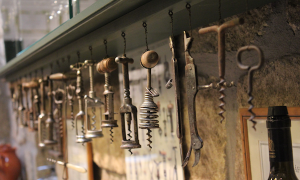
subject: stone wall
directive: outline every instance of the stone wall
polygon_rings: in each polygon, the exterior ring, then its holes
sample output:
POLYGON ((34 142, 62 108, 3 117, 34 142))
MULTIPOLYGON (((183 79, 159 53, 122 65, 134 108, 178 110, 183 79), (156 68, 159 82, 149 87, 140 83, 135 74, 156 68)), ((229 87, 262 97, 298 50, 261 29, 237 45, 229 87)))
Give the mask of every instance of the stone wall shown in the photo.
MULTIPOLYGON (((192 166, 194 160, 192 156, 186 170, 186 179, 223 179, 234 180, 245 179, 240 122, 238 112, 239 108, 248 107, 247 101, 248 99, 247 91, 248 85, 247 76, 247 72, 239 70, 236 64, 236 54, 239 47, 251 44, 258 46, 263 50, 265 57, 265 61, 262 68, 254 73, 253 93, 254 98, 253 102, 256 107, 266 107, 274 105, 299 106, 299 99, 298 95, 299 83, 299 49, 300 45, 299 22, 299 11, 300 6, 298 1, 278 1, 236 16, 226 18, 225 21, 238 17, 243 17, 246 24, 226 30, 226 73, 225 78, 227 82, 234 81, 236 86, 225 90, 226 111, 225 113, 226 119, 225 123, 220 123, 220 117, 216 114, 220 111, 218 107, 220 93, 216 90, 200 90, 196 97, 197 125, 199 131, 199 135, 203 138, 204 146, 201 151, 201 156, 199 165, 195 167, 192 166)), ((201 28, 193 29, 193 34, 194 40, 191 52, 197 66, 198 80, 199 85, 208 84, 212 82, 218 82, 217 39, 216 33, 200 35, 196 32, 201 28)), ((183 49, 183 35, 176 38, 180 47, 177 51, 180 66, 179 66, 181 90, 185 136, 186 144, 183 145, 187 153, 190 143, 187 110, 187 106, 184 71, 185 63, 183 49)), ((250 52, 243 55, 243 63, 248 64, 253 64, 257 63, 257 55, 250 52)), ((218 23, 213 23, 206 26, 214 25, 218 23)))

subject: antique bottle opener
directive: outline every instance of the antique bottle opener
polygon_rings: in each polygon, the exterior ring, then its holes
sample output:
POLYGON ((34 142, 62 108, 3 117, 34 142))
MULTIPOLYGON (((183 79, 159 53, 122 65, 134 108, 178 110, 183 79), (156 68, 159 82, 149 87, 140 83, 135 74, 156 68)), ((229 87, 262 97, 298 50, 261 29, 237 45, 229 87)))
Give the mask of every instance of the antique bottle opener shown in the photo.
POLYGON ((34 91, 35 91, 38 97, 38 92, 39 84, 37 80, 32 80, 32 81, 25 83, 23 83, 23 86, 24 88, 28 88, 30 90, 30 94, 31 106, 29 109, 28 116, 28 122, 27 122, 29 130, 33 131, 37 130, 37 121, 40 111, 39 112, 39 107, 40 106, 36 105, 34 91))
POLYGON ((122 131, 122 143, 121 148, 124 149, 129 149, 129 151, 132 155, 131 149, 140 148, 141 148, 141 146, 139 142, 138 134, 137 121, 137 107, 132 104, 132 100, 130 96, 129 76, 128 69, 128 63, 132 64, 135 61, 131 58, 127 58, 125 53, 126 47, 126 43, 125 34, 123 31, 122 36, 124 39, 124 52, 122 57, 117 57, 114 62, 120 63, 122 64, 123 84, 124 90, 124 94, 123 103, 120 108, 120 112, 122 131), (131 124, 133 123, 134 140, 131 140, 132 136, 131 135, 131 124), (125 120, 127 123, 127 128, 127 132, 126 129, 125 120), (126 134, 128 135, 129 139, 127 139, 126 134))
POLYGON ((252 45, 248 45, 250 46, 245 46, 239 49, 237 53, 237 64, 240 69, 249 71, 248 72, 248 97, 249 95, 248 104, 250 105, 248 111, 251 115, 249 119, 247 119, 253 123, 253 125, 252 127, 256 130, 255 126, 257 122, 254 119, 256 115, 255 114, 252 110, 254 106, 252 103, 253 98, 252 93, 252 84, 253 72, 258 69, 262 66, 264 60, 264 56, 262 51, 261 50, 261 49, 256 46, 252 45), (250 51, 251 50, 255 50, 258 54, 259 60, 257 65, 253 66, 246 65, 242 64, 241 57, 242 53, 246 51, 250 51))
POLYGON ((89 68, 90 88, 89 95, 85 95, 84 97, 85 101, 85 114, 87 122, 87 124, 86 129, 87 127, 86 136, 88 138, 94 138, 103 137, 102 128, 101 126, 98 130, 96 127, 97 120, 96 119, 96 108, 99 108, 100 112, 100 113, 98 116, 99 120, 98 121, 99 124, 102 124, 102 119, 101 108, 104 103, 98 98, 95 96, 94 87, 94 70, 95 62, 92 60, 85 60, 84 65, 84 66, 89 68), (92 110, 92 118, 89 118, 88 113, 88 109, 91 108, 92 110))
POLYGON ((47 118, 46 116, 45 105, 45 87, 47 84, 48 80, 44 80, 43 77, 40 79, 39 79, 41 94, 41 108, 40 114, 38 118, 38 127, 39 145, 40 147, 44 147, 45 146, 44 142, 45 136, 45 122, 47 118))
POLYGON ((55 121, 53 117, 53 96, 52 92, 53 88, 53 84, 52 80, 49 79, 49 76, 48 78, 48 85, 49 89, 48 96, 49 108, 48 117, 45 122, 46 123, 46 127, 47 137, 44 141, 44 144, 47 145, 52 145, 57 144, 57 140, 54 139, 54 133, 55 131, 54 126, 56 122, 55 121))
POLYGON ((224 111, 225 113, 225 107, 224 109, 225 103, 224 99, 225 97, 225 92, 224 94, 225 86, 225 77, 224 79, 225 73, 225 30, 232 27, 239 25, 244 23, 244 20, 241 18, 236 18, 222 24, 218 26, 219 25, 215 25, 210 27, 202 28, 199 30, 199 34, 205 34, 211 32, 217 32, 218 34, 218 57, 219 71, 220 83, 219 81, 220 88, 219 93, 220 91, 220 98, 219 96, 220 103, 219 108, 222 110, 219 112, 219 116, 221 117, 221 123, 225 118, 223 115, 224 111))
POLYGON ((84 143, 89 142, 92 140, 89 138, 87 138, 85 134, 86 134, 87 120, 84 119, 85 112, 83 111, 84 107, 83 97, 84 95, 83 82, 81 72, 82 68, 83 70, 84 63, 81 63, 79 62, 75 64, 70 66, 71 69, 76 71, 77 75, 77 79, 76 84, 77 82, 76 93, 78 101, 79 111, 76 115, 75 118, 75 124, 76 138, 76 142, 79 143, 84 143), (82 120, 81 121, 82 126, 81 127, 81 134, 78 133, 78 119, 82 120))
MULTIPOLYGON (((104 105, 104 114, 105 118, 102 122, 101 128, 110 128, 111 144, 113 141, 113 133, 112 129, 115 127, 118 127, 117 120, 114 119, 114 98, 114 94, 110 81, 110 73, 116 69, 117 69, 118 65, 115 61, 115 57, 108 57, 108 54, 107 57, 98 63, 96 68, 99 73, 105 75, 105 81, 104 90, 103 94, 105 98, 104 105)), ((105 45, 107 48, 106 43, 107 45, 106 39, 105 41, 105 45)))
POLYGON ((24 116, 24 111, 26 110, 23 104, 23 91, 22 84, 18 84, 17 87, 18 85, 18 90, 19 94, 18 99, 19 103, 17 104, 19 104, 18 108, 19 116, 19 126, 21 127, 25 127, 27 126, 27 122, 23 119, 25 119, 24 116))
POLYGON ((189 160, 191 153, 192 149, 194 150, 195 154, 195 160, 193 166, 193 167, 197 165, 199 161, 200 157, 200 151, 203 146, 203 142, 201 138, 198 134, 197 126, 196 121, 195 98, 195 97, 198 91, 197 84, 198 83, 197 78, 196 68, 194 63, 194 59, 191 57, 190 52, 189 53, 192 44, 193 38, 189 37, 188 33, 184 31, 184 37, 185 59, 186 61, 185 72, 187 101, 188 107, 189 124, 190 128, 191 143, 190 148, 183 162, 182 166, 185 167, 187 164, 189 160))
POLYGON ((154 101, 153 102, 153 97, 155 97, 160 96, 158 92, 152 88, 151 83, 151 68, 155 67, 159 61, 159 57, 157 53, 153 50, 149 50, 147 42, 147 25, 144 21, 143 26, 145 28, 146 44, 146 52, 142 55, 140 63, 142 67, 146 68, 147 70, 147 85, 145 93, 145 98, 143 103, 140 108, 140 119, 139 128, 142 129, 146 129, 148 130, 147 135, 148 136, 147 141, 150 142, 146 145, 151 149, 152 149, 151 142, 152 144, 151 137, 152 137, 150 133, 153 132, 149 129, 152 129, 159 128, 159 121, 155 119, 159 116, 157 115, 158 109, 158 107, 154 101))

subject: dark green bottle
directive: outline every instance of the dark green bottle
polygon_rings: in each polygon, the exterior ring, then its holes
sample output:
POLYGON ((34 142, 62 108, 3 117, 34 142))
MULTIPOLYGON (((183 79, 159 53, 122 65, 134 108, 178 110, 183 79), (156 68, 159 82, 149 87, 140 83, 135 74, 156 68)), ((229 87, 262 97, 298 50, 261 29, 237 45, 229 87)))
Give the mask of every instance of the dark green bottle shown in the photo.
POLYGON ((298 180, 294 171, 293 156, 291 136, 291 132, 290 130, 291 124, 291 120, 288 115, 287 106, 274 106, 268 108, 268 116, 267 120, 268 138, 269 149, 270 167, 270 174, 268 180, 298 180))

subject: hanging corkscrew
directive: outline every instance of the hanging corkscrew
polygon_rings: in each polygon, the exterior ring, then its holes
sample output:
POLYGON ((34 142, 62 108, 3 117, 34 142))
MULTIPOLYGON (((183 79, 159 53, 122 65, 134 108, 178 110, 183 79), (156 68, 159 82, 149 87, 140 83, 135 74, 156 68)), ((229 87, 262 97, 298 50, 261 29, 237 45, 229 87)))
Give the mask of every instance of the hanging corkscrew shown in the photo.
POLYGON ((254 119, 256 115, 255 114, 252 110, 254 106, 252 102, 253 98, 252 93, 252 86, 253 72, 258 69, 262 66, 264 60, 264 56, 263 53, 259 47, 251 45, 247 46, 245 46, 239 49, 237 53, 237 64, 240 69, 249 71, 248 72, 248 97, 249 95, 248 104, 250 105, 248 111, 251 115, 249 119, 247 119, 253 123, 253 129, 256 130, 255 125, 256 125, 256 121, 254 119), (259 60, 257 65, 253 66, 246 65, 242 64, 241 57, 242 53, 246 51, 250 51, 251 50, 255 50, 258 54, 258 60, 259 60))
POLYGON ((37 107, 35 103, 35 99, 34 90, 37 94, 38 92, 39 84, 37 80, 34 79, 29 82, 25 83, 23 83, 23 87, 26 88, 28 88, 30 90, 30 94, 31 106, 29 109, 28 120, 27 124, 30 131, 34 131, 37 130, 36 123, 37 125, 37 116, 38 116, 40 111, 38 105, 37 107))
POLYGON ((70 65, 70 69, 74 70, 77 74, 76 89, 76 93, 78 101, 79 111, 76 115, 75 118, 75 124, 76 138, 76 142, 79 143, 83 143, 90 142, 91 140, 91 139, 86 137, 86 133, 87 121, 88 120, 84 119, 85 112, 83 111, 84 107, 83 97, 84 95, 83 81, 81 73, 82 68, 83 70, 84 64, 84 63, 79 62, 79 57, 80 59, 79 52, 78 53, 78 61, 76 64, 72 65, 70 65), (81 121, 81 134, 78 133, 78 119, 82 120, 81 121))
POLYGON ((26 110, 23 103, 23 90, 22 83, 18 84, 18 90, 19 94, 18 99, 19 103, 17 104, 19 104, 18 108, 19 116, 19 126, 22 128, 27 126, 27 124, 24 117, 24 111, 26 110))
POLYGON ((141 146, 139 142, 137 124, 137 107, 132 104, 132 100, 130 96, 129 76, 128 67, 128 63, 132 64, 135 61, 131 58, 127 58, 126 55, 126 41, 125 34, 126 33, 122 32, 122 36, 124 40, 124 52, 122 57, 117 57, 115 60, 116 63, 122 64, 123 84, 124 90, 124 94, 123 103, 120 108, 120 112, 122 131, 122 143, 121 148, 124 149, 129 149, 129 151, 132 155, 131 149, 140 148, 141 148, 141 146), (131 133, 131 124, 133 124, 134 140, 130 139, 132 138, 131 133), (125 126, 126 128, 125 120, 127 123, 127 132, 125 126), (128 140, 125 133, 129 133, 127 134, 129 138, 128 140))
POLYGON ((76 83, 74 84, 72 83, 68 85, 67 88, 67 97, 69 104, 70 108, 71 108, 70 112, 70 116, 72 124, 72 128, 74 129, 75 127, 74 112, 74 106, 73 108, 74 103, 74 99, 76 92, 76 83))
POLYGON ((140 108, 140 119, 139 128, 148 130, 147 135, 148 136, 147 141, 150 142, 146 145, 151 149, 152 149, 151 142, 152 144, 151 137, 151 129, 158 128, 159 128, 159 121, 155 119, 159 116, 157 115, 158 109, 158 107, 153 100, 153 96, 154 97, 160 96, 158 92, 152 88, 151 83, 151 68, 153 68, 157 64, 159 60, 159 56, 158 55, 155 51, 151 50, 149 50, 147 40, 147 26, 146 22, 143 22, 143 26, 145 30, 146 50, 146 52, 142 55, 140 63, 142 67, 146 68, 147 70, 147 85, 145 93, 145 98, 143 103, 140 108))
POLYGON ((24 119, 25 127, 29 127, 28 126, 30 119, 30 111, 29 104, 28 93, 30 89, 28 86, 27 82, 23 82, 22 85, 23 90, 25 93, 25 99, 24 114, 24 119))
MULTIPOLYGON (((87 122, 87 126, 86 137, 90 138, 94 138, 103 137, 102 129, 101 125, 99 129, 97 129, 96 125, 98 124, 102 124, 102 115, 101 113, 102 109, 101 109, 103 104, 105 104, 100 100, 101 99, 96 97, 94 89, 94 66, 96 65, 94 61, 91 57, 91 60, 85 60, 84 65, 84 66, 89 68, 90 88, 89 95, 85 95, 84 97, 85 101, 85 114, 87 122), (89 118, 88 113, 88 109, 91 108, 92 110, 92 116, 93 117, 89 118), (100 113, 97 117, 96 113, 96 109, 97 107, 100 111, 100 113), (98 120, 96 119, 98 116, 98 120)), ((89 48, 92 55, 92 47, 90 46, 89 48)))
POLYGON ((117 69, 118 65, 115 61, 115 57, 109 57, 107 54, 107 42, 105 39, 104 42, 106 49, 106 55, 105 59, 104 59, 98 63, 96 68, 99 73, 105 75, 105 81, 104 90, 103 94, 105 98, 104 105, 104 112, 105 118, 106 119, 102 120, 102 125, 100 125, 104 128, 110 128, 111 144, 113 141, 113 131, 112 131, 114 127, 118 127, 117 122, 118 121, 114 119, 114 98, 114 94, 113 89, 110 82, 110 73, 116 69, 117 69))
POLYGON ((211 32, 217 32, 218 34, 218 57, 219 73, 220 83, 219 81, 220 88, 219 93, 220 91, 220 98, 219 96, 220 103, 219 107, 221 111, 220 110, 219 115, 221 118, 221 123, 225 118, 223 114, 225 111, 225 107, 224 109, 225 103, 224 99, 225 97, 225 92, 224 94, 225 86, 225 39, 225 30, 232 27, 239 25, 244 23, 244 20, 241 18, 237 18, 232 20, 231 20, 220 25, 215 25, 210 27, 202 28, 199 30, 199 34, 205 34, 211 32))
POLYGON ((45 146, 44 142, 45 136, 45 122, 47 118, 46 116, 45 105, 45 86, 47 85, 48 79, 48 77, 45 81, 43 78, 43 68, 42 70, 42 74, 40 79, 39 80, 41 95, 41 108, 40 114, 38 118, 38 127, 39 145, 40 147, 44 147, 45 146))
POLYGON ((44 144, 47 145, 52 145, 57 144, 57 142, 54 138, 54 130, 55 132, 54 126, 56 122, 55 121, 53 115, 53 92, 52 94, 53 88, 53 84, 52 80, 49 79, 49 77, 47 77, 48 81, 48 85, 49 89, 48 96, 49 108, 48 117, 45 122, 46 123, 46 127, 47 137, 44 141, 44 144))

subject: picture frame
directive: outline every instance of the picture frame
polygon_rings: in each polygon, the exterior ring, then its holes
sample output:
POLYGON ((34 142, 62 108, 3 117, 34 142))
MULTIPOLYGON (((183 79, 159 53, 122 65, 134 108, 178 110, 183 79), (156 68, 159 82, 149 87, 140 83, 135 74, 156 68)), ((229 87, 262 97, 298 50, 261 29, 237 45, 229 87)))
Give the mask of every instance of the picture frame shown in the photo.
MULTIPOLYGON (((257 122, 255 131, 252 127, 252 122, 248 121, 250 114, 248 111, 248 108, 240 108, 239 111, 241 127, 241 131, 243 152, 245 179, 250 180, 254 179, 257 180, 265 180, 268 175, 270 167, 269 166, 268 142, 267 137, 268 139, 266 124, 268 108, 253 108, 253 112, 256 114, 255 121, 257 122)), ((293 154, 295 171, 297 176, 300 177, 300 132, 298 132, 300 127, 300 107, 288 107, 288 112, 290 117, 292 121, 292 125, 291 129, 293 148, 293 154)))

